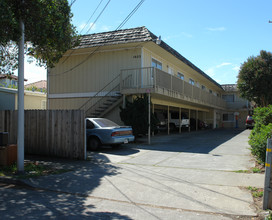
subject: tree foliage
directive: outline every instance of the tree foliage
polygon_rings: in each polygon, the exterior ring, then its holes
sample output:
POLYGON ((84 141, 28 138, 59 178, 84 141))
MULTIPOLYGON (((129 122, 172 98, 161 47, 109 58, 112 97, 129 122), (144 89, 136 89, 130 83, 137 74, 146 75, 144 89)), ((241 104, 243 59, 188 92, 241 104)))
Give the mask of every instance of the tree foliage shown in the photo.
MULTIPOLYGON (((142 134, 144 135, 148 133, 148 98, 145 94, 144 96, 135 98, 132 102, 128 102, 130 101, 126 100, 126 107, 124 108, 119 108, 121 109, 120 116, 121 120, 123 121, 125 125, 132 126, 133 132, 135 136, 139 136, 137 135, 142 134)), ((156 130, 156 126, 158 122, 157 118, 151 112, 151 131, 155 131, 156 130)))
POLYGON ((14 51, 10 51, 11 44, 16 46, 21 36, 19 23, 20 18, 24 21, 25 29, 25 40, 27 44, 26 54, 35 57, 40 65, 51 67, 62 57, 63 53, 72 47, 76 43, 75 39, 76 35, 75 27, 71 23, 72 16, 70 7, 67 0, 24 0, 23 4, 21 0, 0 0, 0 30, 1 28, 0 37, 0 71, 4 72, 8 69, 16 68, 17 62, 17 57, 13 55, 15 54, 14 51))
POLYGON ((247 61, 242 64, 238 77, 238 88, 240 92, 241 97, 255 102, 259 106, 266 106, 272 103, 272 93, 271 89, 272 75, 272 53, 261 50, 259 55, 255 57, 253 56, 248 58, 247 61))

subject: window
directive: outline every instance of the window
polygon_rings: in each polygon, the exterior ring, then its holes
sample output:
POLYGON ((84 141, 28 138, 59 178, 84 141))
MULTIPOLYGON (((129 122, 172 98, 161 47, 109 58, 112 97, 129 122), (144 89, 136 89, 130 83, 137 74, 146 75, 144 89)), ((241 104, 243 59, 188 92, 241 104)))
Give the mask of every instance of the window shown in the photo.
POLYGON ((180 79, 184 80, 184 74, 183 74, 179 72, 178 71, 177 75, 180 79))
POLYGON ((223 121, 227 121, 232 122, 234 121, 234 113, 226 113, 224 114, 223 115, 223 121))
POLYGON ((192 85, 196 84, 195 83, 195 81, 193 79, 189 79, 189 83, 192 85))
POLYGON ((151 66, 156 68, 162 70, 162 63, 158 61, 157 60, 152 58, 152 62, 151 66))
POLYGON ((214 92, 212 90, 208 90, 210 91, 208 92, 212 94, 214 92))
POLYGON ((234 94, 229 94, 227 95, 222 95, 222 99, 226 101, 227 102, 234 102, 234 94))
POLYGON ((95 126, 90 120, 86 120, 86 127, 87 129, 91 129, 95 128, 95 126))
POLYGON ((206 90, 206 88, 203 84, 201 88, 203 89, 201 90, 206 90))
POLYGON ((172 75, 174 75, 174 70, 170 67, 168 67, 168 73, 172 75))

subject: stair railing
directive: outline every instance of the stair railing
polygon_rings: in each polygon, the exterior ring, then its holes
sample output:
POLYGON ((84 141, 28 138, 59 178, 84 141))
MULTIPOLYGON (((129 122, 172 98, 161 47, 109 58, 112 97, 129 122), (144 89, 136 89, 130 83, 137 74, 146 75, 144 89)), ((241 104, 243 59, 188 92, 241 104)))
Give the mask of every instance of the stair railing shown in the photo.
MULTIPOLYGON (((120 74, 119 74, 112 80, 101 89, 93 96, 88 99, 79 109, 84 110, 86 111, 84 112, 90 111, 99 101, 105 97, 109 96, 111 94, 119 88, 118 92, 119 90, 120 92, 120 83, 117 84, 117 86, 115 86, 112 88, 114 82, 118 79, 120 79, 120 74), (103 95, 102 94, 104 95, 102 96, 88 108, 88 104, 92 102, 94 99, 99 97, 99 95, 103 95)), ((112 94, 111 96, 113 96, 112 94)))

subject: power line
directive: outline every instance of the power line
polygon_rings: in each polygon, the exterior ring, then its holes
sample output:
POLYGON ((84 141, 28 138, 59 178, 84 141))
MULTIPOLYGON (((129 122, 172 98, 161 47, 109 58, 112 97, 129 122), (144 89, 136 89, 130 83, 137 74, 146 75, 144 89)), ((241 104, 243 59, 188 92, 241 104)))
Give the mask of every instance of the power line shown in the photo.
MULTIPOLYGON (((103 1, 103 0, 100 1, 100 2, 90 17, 83 28, 82 29, 79 34, 81 34, 81 33, 85 28, 88 24, 89 22, 92 18, 95 13, 103 1)), ((94 21, 94 23, 95 23, 95 22, 94 21)))
POLYGON ((124 25, 132 16, 139 8, 143 3, 145 0, 141 0, 138 4, 132 11, 124 20, 116 29, 117 30, 121 29, 124 25))
POLYGON ((70 4, 70 8, 76 1, 76 0, 72 0, 70 4))
MULTIPOLYGON (((85 25, 81 30, 79 34, 80 35, 81 33, 85 28, 86 27, 93 16, 103 1, 103 0, 100 1, 100 2, 94 11, 91 16, 88 20, 85 25)), ((74 52, 73 50, 72 50, 62 63, 63 64, 65 63, 74 52)), ((105 6, 104 9, 102 11, 93 23, 90 28, 91 29, 94 25, 98 19, 101 15, 102 13, 105 9, 105 6)), ((109 0, 106 6, 109 4, 110 0, 109 0)))
POLYGON ((109 0, 100 13, 96 19, 86 33, 88 33, 96 22, 102 14, 110 2, 112 0, 109 0))
MULTIPOLYGON (((91 58, 94 54, 96 52, 104 45, 99 45, 96 49, 89 54, 85 59, 76 65, 71 68, 70 69, 58 74, 50 74, 50 76, 59 76, 63 75, 72 71, 83 64, 84 63, 91 58)), ((121 23, 115 30, 116 31, 123 27, 124 25, 132 16, 138 10, 145 0, 141 0, 129 14, 121 23)), ((113 32, 108 38, 107 40, 111 39, 113 37, 114 39, 113 32)), ((72 53, 70 53, 68 57, 69 58, 72 53)), ((106 6, 107 6, 110 0, 109 0, 106 6)), ((104 11, 105 7, 104 8, 102 11, 104 11)))

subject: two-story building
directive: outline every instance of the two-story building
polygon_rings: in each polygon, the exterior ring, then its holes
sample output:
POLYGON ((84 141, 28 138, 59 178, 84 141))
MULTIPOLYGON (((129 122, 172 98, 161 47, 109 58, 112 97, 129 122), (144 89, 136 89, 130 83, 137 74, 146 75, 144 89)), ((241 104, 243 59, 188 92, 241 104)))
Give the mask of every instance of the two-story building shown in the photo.
POLYGON ((160 111, 174 112, 185 113, 191 118, 204 120, 214 128, 222 126, 222 116, 228 112, 227 102, 222 98, 225 94, 223 87, 175 50, 151 32, 145 27, 134 28, 95 34, 85 35, 81 37, 81 41, 79 45, 66 53, 56 66, 48 71, 48 109, 84 109, 87 117, 106 117, 121 124, 119 113, 119 106, 124 105, 125 97, 131 100, 136 96, 143 94, 150 95, 152 105, 151 107, 153 112, 160 111))

